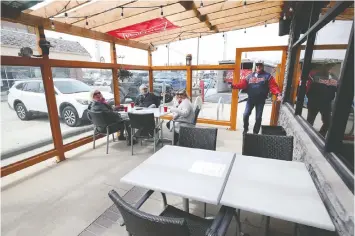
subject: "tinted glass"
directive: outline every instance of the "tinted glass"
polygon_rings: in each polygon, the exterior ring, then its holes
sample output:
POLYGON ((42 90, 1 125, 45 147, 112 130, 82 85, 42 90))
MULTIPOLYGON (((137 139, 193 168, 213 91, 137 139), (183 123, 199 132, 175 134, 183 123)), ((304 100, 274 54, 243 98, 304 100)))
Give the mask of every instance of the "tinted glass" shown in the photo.
POLYGON ((39 91, 39 86, 40 82, 31 82, 27 83, 24 89, 24 91, 33 92, 34 92, 38 93, 39 91))
POLYGON ((16 89, 21 90, 23 89, 24 85, 24 83, 18 83, 20 84, 16 85, 16 89))
POLYGON ((91 87, 82 82, 75 80, 63 80, 61 81, 54 81, 54 84, 57 89, 62 93, 64 94, 68 94, 84 92, 88 92, 92 90, 91 87))

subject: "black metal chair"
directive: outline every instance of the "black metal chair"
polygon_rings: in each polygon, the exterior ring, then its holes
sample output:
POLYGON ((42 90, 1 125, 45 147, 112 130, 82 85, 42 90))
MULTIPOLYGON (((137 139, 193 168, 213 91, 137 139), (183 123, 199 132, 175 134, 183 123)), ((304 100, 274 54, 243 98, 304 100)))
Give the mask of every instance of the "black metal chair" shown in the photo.
POLYGON ((261 133, 264 135, 275 135, 286 136, 286 132, 282 126, 268 126, 262 125, 261 128, 261 133))
MULTIPOLYGON (((195 127, 193 126, 185 126, 183 123, 180 127, 179 142, 179 146, 185 147, 202 149, 215 151, 216 149, 217 137, 217 133, 218 129, 216 128, 195 127)), ((207 205, 208 204, 204 203, 204 217, 206 217, 206 211, 207 205)))
MULTIPOLYGON (((293 157, 293 136, 264 135, 252 134, 244 134, 243 138, 243 142, 242 153, 244 155, 281 160, 292 161, 293 157)), ((266 215, 266 227, 265 231, 267 232, 269 227, 270 217, 266 215)), ((238 210, 238 214, 236 216, 237 220, 237 224, 240 228, 240 219, 238 218, 240 214, 240 210, 238 210)))
POLYGON ((268 135, 248 134, 244 134, 243 139, 242 154, 252 156, 283 160, 292 161, 293 155, 293 136, 286 136, 268 135))
POLYGON ((106 134, 107 138, 106 145, 106 154, 108 154, 109 146, 109 135, 112 134, 113 140, 115 142, 114 133, 123 130, 124 125, 123 121, 112 122, 112 114, 109 114, 109 112, 98 112, 88 111, 88 117, 90 121, 94 124, 93 139, 93 149, 95 149, 95 139, 97 134, 106 134))
POLYGON ((124 201, 117 192, 111 190, 108 195, 117 207, 122 215, 126 229, 129 235, 140 236, 194 236, 217 235, 224 236, 226 233, 230 222, 233 216, 234 209, 228 207, 222 206, 214 220, 209 220, 193 215, 167 204, 166 197, 163 193, 164 211, 158 216, 153 215, 140 211, 139 209, 154 191, 150 190, 133 206, 124 201))
MULTIPOLYGON (((128 113, 131 125, 131 143, 133 143, 134 138, 138 139, 136 140, 145 138, 146 139, 153 139, 154 143, 154 152, 155 154, 157 140, 158 138, 158 133, 161 127, 162 122, 156 124, 155 120, 154 115, 153 113, 128 113), (135 133, 135 129, 137 130, 135 133)), ((132 154, 133 156, 133 145, 131 145, 132 154)))
MULTIPOLYGON (((197 105, 194 111, 195 115, 193 120, 192 122, 182 121, 177 120, 179 119, 175 120, 172 120, 172 123, 173 127, 172 129, 174 133, 175 131, 175 129, 176 123, 183 124, 186 126, 190 126, 192 127, 196 125, 199 113, 200 113, 201 108, 198 106, 197 105)), ((172 145, 174 145, 175 141, 174 138, 175 140, 175 135, 173 135, 172 145)))

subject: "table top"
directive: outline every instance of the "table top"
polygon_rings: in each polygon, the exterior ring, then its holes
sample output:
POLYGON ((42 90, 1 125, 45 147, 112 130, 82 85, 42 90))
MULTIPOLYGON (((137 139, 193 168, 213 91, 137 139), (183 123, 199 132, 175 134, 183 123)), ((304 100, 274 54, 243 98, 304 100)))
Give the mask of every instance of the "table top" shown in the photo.
POLYGON ((169 112, 165 112, 163 111, 163 107, 161 108, 161 112, 159 108, 145 108, 138 110, 134 109, 137 107, 133 108, 130 108, 129 106, 128 112, 121 111, 119 113, 124 115, 128 113, 129 112, 134 113, 154 113, 154 117, 156 118, 160 118, 162 116, 171 113, 168 111, 169 112))
POLYGON ((319 195, 311 177, 304 164, 300 162, 269 159, 248 156, 236 155, 235 160, 226 185, 220 203, 223 205, 264 215, 331 231, 336 230, 319 195))
POLYGON ((230 170, 231 169, 235 154, 228 152, 211 151, 207 150, 187 148, 183 147, 166 145, 161 149, 122 178, 121 181, 122 182, 161 192, 175 195, 208 203, 218 205, 230 170))

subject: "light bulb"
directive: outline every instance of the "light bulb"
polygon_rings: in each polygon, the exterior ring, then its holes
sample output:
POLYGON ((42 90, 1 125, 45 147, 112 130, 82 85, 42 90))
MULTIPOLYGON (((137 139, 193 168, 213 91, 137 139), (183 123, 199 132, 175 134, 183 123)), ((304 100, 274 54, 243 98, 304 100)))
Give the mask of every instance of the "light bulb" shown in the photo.
POLYGON ((51 22, 51 27, 54 31, 55 27, 54 22, 52 20, 51 22))
POLYGON ((286 18, 286 14, 284 14, 283 19, 284 20, 288 19, 286 18))
POLYGON ((289 9, 289 12, 293 12, 293 8, 291 6, 289 9))
POLYGON ((202 9, 203 5, 203 2, 201 1, 200 6, 202 9))
POLYGON ((121 17, 125 16, 124 15, 123 11, 123 7, 120 9, 122 9, 121 12, 121 17))
POLYGON ((161 6, 160 5, 161 9, 161 16, 163 16, 163 7, 161 6))
POLYGON ((267 22, 265 20, 265 27, 267 27, 267 22))
POLYGON ((245 27, 244 33, 246 33, 246 29, 245 27))

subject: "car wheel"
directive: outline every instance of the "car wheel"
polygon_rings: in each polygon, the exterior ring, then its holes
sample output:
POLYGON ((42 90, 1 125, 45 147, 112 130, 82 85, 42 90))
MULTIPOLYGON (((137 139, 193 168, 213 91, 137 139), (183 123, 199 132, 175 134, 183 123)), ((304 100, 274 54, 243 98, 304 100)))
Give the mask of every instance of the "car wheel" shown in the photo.
POLYGON ((62 117, 67 125, 71 127, 79 126, 81 122, 81 121, 78 116, 77 112, 75 108, 71 106, 68 106, 64 108, 62 112, 62 117))
POLYGON ((32 117, 32 113, 28 111, 27 110, 25 106, 22 102, 18 103, 17 103, 15 107, 15 111, 16 111, 18 117, 22 120, 30 120, 32 117))

